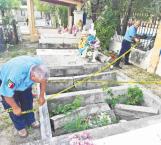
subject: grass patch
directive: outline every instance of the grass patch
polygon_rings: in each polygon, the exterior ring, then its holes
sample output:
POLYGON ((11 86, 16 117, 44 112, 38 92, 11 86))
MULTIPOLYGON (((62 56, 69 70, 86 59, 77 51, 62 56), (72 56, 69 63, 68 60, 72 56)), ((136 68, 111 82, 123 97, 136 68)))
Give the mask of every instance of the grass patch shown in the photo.
POLYGON ((0 52, 0 61, 4 62, 9 60, 9 59, 13 58, 17 56, 26 55, 32 55, 30 56, 36 55, 36 48, 28 48, 24 47, 24 45, 19 44, 14 46, 13 46, 9 48, 9 49, 4 52, 0 52))
POLYGON ((11 126, 12 124, 12 122, 8 115, 9 114, 3 113, 5 114, 1 114, 0 117, 1 122, 0 123, 0 129, 1 131, 11 126))

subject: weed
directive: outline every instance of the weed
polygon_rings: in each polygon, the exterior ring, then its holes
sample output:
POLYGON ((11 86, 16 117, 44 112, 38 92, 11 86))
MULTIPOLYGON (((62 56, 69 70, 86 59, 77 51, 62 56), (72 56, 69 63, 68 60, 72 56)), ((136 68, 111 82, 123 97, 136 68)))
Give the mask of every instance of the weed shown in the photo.
POLYGON ((98 114, 94 114, 89 116, 85 118, 80 118, 79 116, 74 120, 72 120, 65 125, 64 128, 65 132, 69 133, 74 132, 85 130, 91 128, 100 127, 105 126, 112 123, 112 120, 107 113, 102 113, 98 114))
POLYGON ((127 97, 128 95, 127 103, 125 104, 134 105, 141 105, 142 104, 144 100, 143 99, 143 94, 142 90, 138 87, 137 86, 133 88, 128 88, 128 92, 127 97))
POLYGON ((106 100, 106 101, 113 109, 115 105, 119 103, 121 103, 131 105, 140 105, 142 104, 144 100, 143 99, 143 93, 141 89, 139 87, 135 86, 136 87, 129 87, 128 90, 127 94, 119 95, 115 97, 114 97, 113 93, 110 92, 112 92, 109 88, 109 91, 107 87, 106 90, 106 94, 107 94, 111 97, 107 99, 106 100))
POLYGON ((56 109, 52 111, 51 116, 53 116, 61 114, 65 114, 71 112, 71 111, 76 109, 80 107, 81 107, 82 98, 83 97, 79 96, 77 97, 76 97, 74 101, 70 104, 62 105, 64 104, 59 104, 57 108, 56 109))

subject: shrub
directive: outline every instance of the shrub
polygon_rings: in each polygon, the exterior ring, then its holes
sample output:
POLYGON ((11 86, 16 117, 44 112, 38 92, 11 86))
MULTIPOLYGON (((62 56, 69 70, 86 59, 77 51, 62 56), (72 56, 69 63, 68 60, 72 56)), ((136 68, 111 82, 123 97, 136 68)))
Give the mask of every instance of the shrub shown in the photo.
POLYGON ((141 105, 142 104, 144 100, 143 99, 143 92, 142 91, 139 87, 135 86, 137 87, 129 88, 128 87, 128 92, 127 97, 128 95, 127 103, 125 104, 134 105, 141 105))
POLYGON ((107 8, 102 14, 95 22, 95 24, 96 34, 100 41, 101 47, 104 51, 105 50, 109 48, 109 44, 111 39, 111 36, 112 38, 114 34, 118 23, 118 20, 115 13, 114 12, 111 8, 107 8))
POLYGON ((115 97, 111 90, 106 89, 106 94, 110 96, 110 98, 105 100, 107 101, 106 102, 113 108, 116 104, 121 103, 129 105, 140 105, 142 104, 144 100, 143 98, 143 94, 142 90, 138 87, 137 86, 135 87, 129 87, 128 90, 127 94, 119 95, 115 97))

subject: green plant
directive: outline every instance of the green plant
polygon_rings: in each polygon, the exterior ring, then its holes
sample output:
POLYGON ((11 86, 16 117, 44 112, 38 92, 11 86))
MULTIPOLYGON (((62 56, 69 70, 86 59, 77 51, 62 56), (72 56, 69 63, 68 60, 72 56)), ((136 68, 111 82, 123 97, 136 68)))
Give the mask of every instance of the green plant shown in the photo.
POLYGON ((141 89, 139 87, 135 86, 136 87, 129 87, 128 90, 127 94, 119 95, 115 97, 114 96, 114 95, 111 90, 107 89, 103 89, 106 91, 106 94, 110 95, 110 98, 106 99, 106 101, 113 109, 115 105, 119 103, 121 103, 131 105, 140 105, 142 104, 144 100, 143 97, 143 93, 141 89))
POLYGON ((129 88, 128 87, 128 92, 127 97, 128 95, 127 103, 125 104, 134 105, 141 105, 143 103, 144 99, 143 98, 143 92, 142 91, 139 87, 135 86, 137 87, 129 88))
POLYGON ((102 113, 98 114, 95 114, 94 117, 93 116, 90 122, 91 126, 90 125, 91 128, 96 127, 101 127, 107 125, 111 123, 111 119, 107 113, 102 113))
POLYGON ((82 119, 78 116, 75 120, 71 120, 73 121, 67 123, 64 127, 65 132, 69 133, 74 132, 85 130, 89 128, 88 122, 84 119, 82 119))
POLYGON ((119 103, 119 98, 109 98, 111 99, 106 99, 107 104, 109 104, 111 108, 114 108, 117 103, 119 103))
POLYGON ((97 33, 96 34, 100 41, 101 46, 102 50, 105 50, 109 48, 110 41, 114 34, 118 23, 118 20, 115 13, 111 8, 106 8, 108 9, 105 9, 101 16, 95 21, 95 28, 97 33))
POLYGON ((77 109, 77 108, 81 107, 82 98, 83 97, 79 96, 78 97, 77 96, 71 104, 65 104, 67 105, 61 104, 59 104, 57 108, 52 111, 51 116, 53 116, 61 114, 65 114, 72 111, 73 110, 77 109))
POLYGON ((103 88, 103 92, 107 93, 105 94, 108 95, 111 99, 114 95, 112 91, 113 90, 107 87, 108 86, 103 86, 102 90, 103 88))
POLYGON ((79 115, 76 119, 72 120, 65 125, 64 128, 65 132, 69 133, 74 132, 85 130, 90 128, 101 127, 112 123, 112 121, 108 114, 105 112, 106 113, 94 114, 89 116, 85 118, 80 118, 79 115))
POLYGON ((114 93, 113 95, 112 89, 109 88, 105 86, 104 85, 103 90, 106 94, 108 97, 106 100, 107 103, 113 108, 118 102, 119 101, 118 98, 114 97, 114 93))

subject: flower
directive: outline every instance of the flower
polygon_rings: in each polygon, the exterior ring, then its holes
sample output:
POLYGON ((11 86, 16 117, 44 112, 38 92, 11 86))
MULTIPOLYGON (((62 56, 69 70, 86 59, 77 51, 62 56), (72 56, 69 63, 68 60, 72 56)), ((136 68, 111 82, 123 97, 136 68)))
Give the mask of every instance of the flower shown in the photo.
POLYGON ((94 145, 92 142, 92 138, 91 137, 88 133, 84 132, 82 134, 72 135, 70 138, 70 140, 69 145, 94 145))
POLYGON ((88 51, 87 54, 88 57, 91 57, 92 56, 92 52, 90 51, 88 51))

